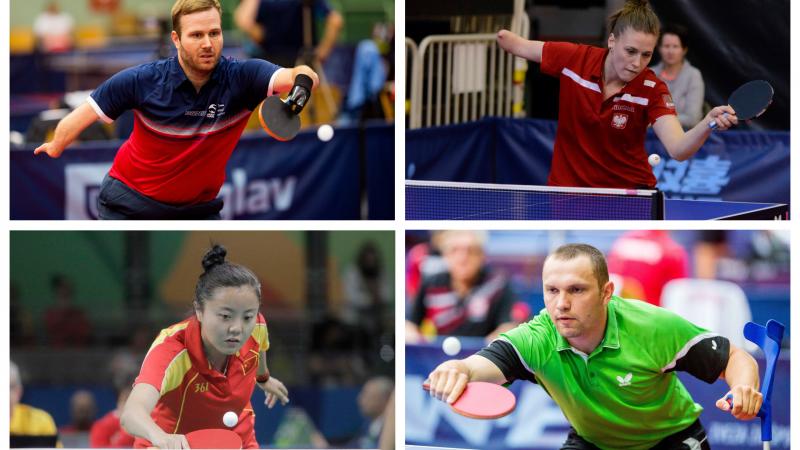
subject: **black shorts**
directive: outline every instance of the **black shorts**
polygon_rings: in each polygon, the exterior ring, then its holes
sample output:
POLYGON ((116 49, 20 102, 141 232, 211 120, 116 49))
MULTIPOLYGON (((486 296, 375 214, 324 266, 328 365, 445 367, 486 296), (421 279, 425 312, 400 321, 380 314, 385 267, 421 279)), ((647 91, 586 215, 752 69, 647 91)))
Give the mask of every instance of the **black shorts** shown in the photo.
MULTIPOLYGON (((687 428, 667 437, 654 446, 651 450, 710 450, 710 446, 707 439, 706 433, 699 419, 687 428)), ((562 446, 560 450, 599 450, 599 448, 580 437, 575 430, 571 428, 567 439, 562 446)))
POLYGON ((97 202, 98 215, 101 220, 128 220, 132 219, 145 220, 221 220, 220 212, 224 203, 220 197, 210 202, 186 206, 175 206, 162 203, 148 197, 127 186, 121 181, 110 176, 106 175, 102 183, 97 202))

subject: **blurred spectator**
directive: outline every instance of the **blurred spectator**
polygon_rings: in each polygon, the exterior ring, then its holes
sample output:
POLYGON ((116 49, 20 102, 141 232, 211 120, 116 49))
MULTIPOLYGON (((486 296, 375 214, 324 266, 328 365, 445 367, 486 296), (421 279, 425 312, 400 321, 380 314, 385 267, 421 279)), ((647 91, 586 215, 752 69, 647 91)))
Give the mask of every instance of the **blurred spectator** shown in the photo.
POLYGON ((71 281, 65 276, 59 273, 51 278, 51 289, 55 304, 45 311, 45 323, 50 347, 60 348, 74 346, 86 346, 89 342, 91 331, 91 327, 82 309, 73 305, 73 299, 74 289, 71 281))
POLYGON ((18 284, 12 281, 10 284, 10 308, 9 312, 10 332, 11 346, 22 346, 30 344, 32 340, 31 325, 30 315, 24 310, 20 298, 20 293, 18 284))
POLYGON ((296 448, 301 447, 322 448, 328 448, 329 444, 325 438, 319 431, 306 411, 300 407, 290 407, 284 415, 276 430, 274 440, 273 447, 278 448, 296 448))
POLYGON ((720 259, 726 258, 730 254, 729 249, 727 232, 723 230, 705 230, 700 232, 693 249, 695 277, 712 279, 717 277, 717 265, 720 259))
POLYGON ((668 25, 663 28, 658 50, 662 60, 651 68, 658 77, 667 84, 678 114, 679 123, 686 129, 692 128, 703 118, 704 84, 700 70, 691 65, 686 56, 688 49, 688 32, 686 28, 679 25, 668 25))
POLYGON ((304 50, 304 33, 309 33, 314 49, 314 56, 323 63, 330 54, 344 24, 343 16, 330 7, 326 0, 242 0, 235 12, 234 19, 237 26, 248 36, 255 46, 250 48, 250 56, 266 59, 276 64, 287 67, 294 66, 298 58, 307 56, 300 53, 304 50), (321 37, 317 37, 315 31, 315 20, 324 21, 324 30, 321 37), (306 23, 303 16, 304 8, 307 4, 310 9, 310 23, 306 23))
POLYGON ((420 341, 424 337, 431 337, 439 335, 479 336, 489 339, 513 327, 511 312, 515 299, 506 277, 485 266, 484 244, 487 234, 475 231, 460 230, 443 232, 440 239, 442 253, 447 264, 448 271, 424 279, 414 302, 410 318, 406 322, 406 341, 412 343, 420 341))
POLYGON ((366 377, 368 364, 364 357, 363 353, 355 352, 356 345, 353 339, 353 334, 346 329, 339 320, 332 317, 326 317, 322 322, 314 324, 312 338, 312 349, 308 361, 308 370, 312 385, 323 387, 353 386, 359 384, 366 377))
POLYGON ((50 1, 47 5, 45 10, 38 15, 34 21, 33 30, 37 40, 37 47, 44 53, 53 53, 69 51, 72 47, 73 41, 73 36, 74 20, 68 13, 61 11, 57 1, 50 1))
POLYGON ((380 450, 395 450, 395 419, 396 415, 395 406, 395 391, 393 390, 385 409, 384 416, 384 423, 379 442, 379 446, 380 450))
POLYGON ((95 400, 93 394, 87 390, 78 390, 72 396, 70 400, 70 424, 61 427, 59 431, 64 434, 82 432, 88 432, 91 428, 96 416, 97 409, 95 400))
POLYGON ((355 448, 377 448, 385 422, 385 414, 389 400, 393 392, 394 387, 392 379, 382 376, 378 376, 370 379, 365 383, 357 399, 360 412, 367 420, 359 434, 354 441, 355 448))
POLYGON ((615 241, 608 255, 608 267, 617 292, 621 297, 641 300, 659 306, 663 287, 670 280, 689 277, 688 266, 689 262, 686 250, 671 238, 668 231, 662 230, 633 230, 625 233, 615 241))
POLYGON ((356 342, 361 347, 366 347, 377 343, 385 325, 383 319, 387 312, 393 312, 393 293, 390 281, 383 269, 381 262, 381 256, 377 247, 374 242, 366 242, 359 248, 355 265, 348 267, 344 274, 344 285, 345 303, 341 312, 340 318, 343 323, 352 329, 357 330, 356 342))
POLYGON ((11 360, 9 368, 10 392, 10 444, 11 448, 30 447, 57 447, 62 445, 58 441, 58 434, 54 420, 46 411, 20 403, 23 393, 23 387, 18 366, 11 360))
POLYGON ((363 40, 357 45, 353 66, 353 71, 343 107, 337 120, 340 125, 351 125, 368 118, 378 118, 383 117, 378 96, 384 87, 389 77, 393 64, 394 33, 392 25, 376 24, 373 31, 373 39, 363 40))
POLYGON ((435 274, 447 271, 447 266, 441 254, 440 247, 439 238, 442 232, 437 229, 431 232, 429 242, 423 242, 415 245, 408 251, 406 259, 406 296, 409 301, 415 298, 420 287, 423 278, 432 276, 435 274))
POLYGON ((90 429, 89 440, 90 447, 95 448, 129 448, 133 447, 134 441, 134 437, 128 434, 120 425, 120 415, 132 388, 136 372, 132 372, 125 383, 117 388, 117 407, 93 423, 90 429))

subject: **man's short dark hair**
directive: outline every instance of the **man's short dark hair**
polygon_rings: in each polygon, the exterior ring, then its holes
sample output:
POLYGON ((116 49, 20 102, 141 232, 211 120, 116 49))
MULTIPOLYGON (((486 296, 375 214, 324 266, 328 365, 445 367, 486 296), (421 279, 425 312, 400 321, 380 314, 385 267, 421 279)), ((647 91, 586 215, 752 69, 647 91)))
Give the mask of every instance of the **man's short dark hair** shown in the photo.
POLYGON ((548 255, 547 259, 552 258, 568 261, 584 255, 590 259, 594 274, 598 282, 601 291, 609 280, 609 274, 605 257, 601 251, 591 245, 578 243, 580 244, 566 244, 559 247, 548 255))

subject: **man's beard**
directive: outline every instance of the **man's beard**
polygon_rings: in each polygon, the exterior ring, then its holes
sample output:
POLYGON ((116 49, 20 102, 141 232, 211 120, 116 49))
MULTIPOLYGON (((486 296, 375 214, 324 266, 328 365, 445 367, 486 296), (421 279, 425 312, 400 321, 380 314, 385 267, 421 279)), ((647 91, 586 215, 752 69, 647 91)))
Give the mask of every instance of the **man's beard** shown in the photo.
MULTIPOLYGON (((222 53, 216 55, 216 56, 211 67, 207 68, 201 65, 193 59, 190 56, 182 47, 180 50, 181 59, 188 69, 195 73, 200 74, 207 74, 211 73, 215 69, 219 62, 222 53)), ((201 57, 197 56, 198 60, 201 57)))

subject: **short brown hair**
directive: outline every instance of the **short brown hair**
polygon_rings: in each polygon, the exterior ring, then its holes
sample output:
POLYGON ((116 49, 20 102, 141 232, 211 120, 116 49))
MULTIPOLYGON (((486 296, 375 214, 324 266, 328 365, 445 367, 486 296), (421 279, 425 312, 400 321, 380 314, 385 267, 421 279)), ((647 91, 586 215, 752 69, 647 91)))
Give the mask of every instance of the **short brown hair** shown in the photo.
POLYGON ((222 7, 219 0, 177 0, 173 6, 171 11, 173 30, 176 31, 179 37, 181 36, 180 20, 182 16, 188 15, 197 12, 199 12, 214 8, 218 11, 221 18, 222 14, 222 7))
POLYGON ((590 259, 594 274, 598 282, 598 285, 601 291, 609 280, 609 274, 605 257, 601 251, 591 245, 585 244, 566 244, 559 247, 554 251, 549 254, 547 258, 556 258, 562 260, 568 261, 584 255, 590 259))
POLYGON ((658 18, 653 10, 650 6, 647 0, 628 0, 621 9, 617 11, 608 18, 608 29, 616 38, 629 27, 635 30, 656 36, 660 36, 660 23, 658 18))

